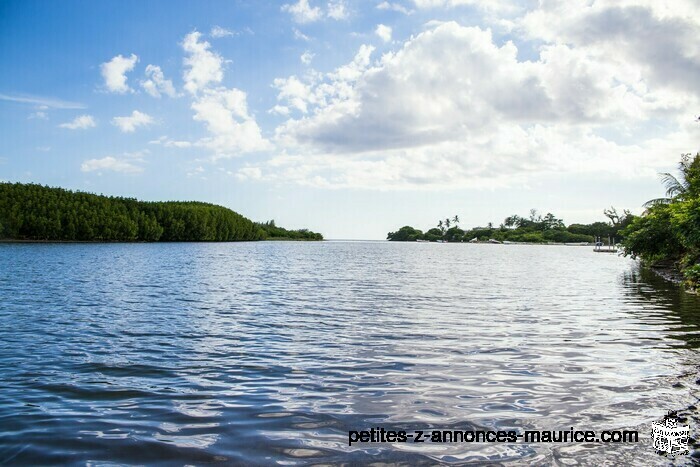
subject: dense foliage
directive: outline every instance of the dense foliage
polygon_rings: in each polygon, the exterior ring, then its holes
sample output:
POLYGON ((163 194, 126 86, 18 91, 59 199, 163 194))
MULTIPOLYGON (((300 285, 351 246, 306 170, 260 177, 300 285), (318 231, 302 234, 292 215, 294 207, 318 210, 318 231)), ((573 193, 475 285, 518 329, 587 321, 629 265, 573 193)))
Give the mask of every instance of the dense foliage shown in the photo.
POLYGON ((684 275, 689 286, 696 288, 700 285, 700 152, 693 157, 689 154, 683 155, 679 165, 680 178, 667 173, 661 174, 667 189, 667 197, 649 201, 646 205, 647 209, 643 215, 635 218, 624 231, 625 238, 623 244, 625 254, 642 259, 645 263, 653 265, 659 262, 673 262, 684 275))
POLYGON ((144 202, 128 198, 110 197, 32 184, 0 183, 0 238, 27 240, 104 241, 240 241, 265 239, 267 234, 264 228, 230 209, 215 205, 198 202, 144 202))
POLYGON ((391 232, 387 235, 387 239, 393 241, 433 241, 454 242, 487 241, 491 240, 517 242, 538 243, 590 243, 599 237, 605 242, 613 238, 620 239, 621 231, 633 218, 627 210, 621 216, 615 209, 603 210, 609 222, 597 222, 590 224, 572 224, 567 227, 562 220, 549 213, 544 216, 539 215, 535 209, 531 210, 528 218, 515 215, 507 217, 499 227, 494 227, 492 223, 485 227, 477 227, 467 230, 459 228, 459 216, 438 221, 437 227, 429 229, 425 233, 410 226, 404 226, 395 232, 391 232))
POLYGON ((323 234, 312 232, 307 229, 289 230, 275 225, 275 221, 272 220, 267 222, 257 224, 264 232, 267 239, 284 240, 314 240, 316 241, 323 240, 323 234))

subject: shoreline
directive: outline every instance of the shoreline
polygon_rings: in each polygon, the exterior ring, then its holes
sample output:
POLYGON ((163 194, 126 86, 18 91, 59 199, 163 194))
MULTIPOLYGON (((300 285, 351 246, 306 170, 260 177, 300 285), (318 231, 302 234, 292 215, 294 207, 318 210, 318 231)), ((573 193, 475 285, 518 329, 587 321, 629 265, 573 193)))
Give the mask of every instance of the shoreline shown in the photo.
POLYGON ((171 244, 194 243, 238 243, 275 241, 292 242, 321 242, 325 240, 300 239, 296 239, 285 237, 275 237, 259 240, 216 241, 212 240, 210 241, 203 240, 191 241, 154 241, 150 242, 146 241, 120 241, 98 240, 45 240, 23 239, 0 239, 0 244, 150 244, 167 243, 171 244))
POLYGON ((646 265, 642 264, 642 266, 648 269, 661 278, 672 283, 682 287, 685 292, 696 293, 695 291, 684 287, 684 278, 681 272, 677 268, 673 262, 669 261, 663 261, 653 265, 646 265))

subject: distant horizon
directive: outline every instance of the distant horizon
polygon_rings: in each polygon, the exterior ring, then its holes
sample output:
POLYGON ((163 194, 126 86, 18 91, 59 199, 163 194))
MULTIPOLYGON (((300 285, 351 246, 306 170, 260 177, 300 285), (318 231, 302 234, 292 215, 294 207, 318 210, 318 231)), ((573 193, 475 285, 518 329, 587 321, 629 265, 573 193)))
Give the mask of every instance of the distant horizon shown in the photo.
POLYGON ((561 217, 567 224, 597 222, 610 205, 640 215, 644 201, 664 195, 657 173, 675 171, 680 154, 700 151, 700 44, 700 4, 693 0, 626 0, 612 4, 591 1, 530 3, 516 0, 481 2, 470 0, 286 0, 282 2, 203 2, 69 1, 54 3, 31 0, 4 2, 0 8, 0 59, 9 71, 0 76, 0 181, 32 183, 145 200, 195 200, 225 206, 257 222, 273 219, 288 228, 306 228, 338 239, 383 240, 387 233, 407 224, 424 229, 440 218, 457 214, 467 226, 482 226, 534 208, 561 217))

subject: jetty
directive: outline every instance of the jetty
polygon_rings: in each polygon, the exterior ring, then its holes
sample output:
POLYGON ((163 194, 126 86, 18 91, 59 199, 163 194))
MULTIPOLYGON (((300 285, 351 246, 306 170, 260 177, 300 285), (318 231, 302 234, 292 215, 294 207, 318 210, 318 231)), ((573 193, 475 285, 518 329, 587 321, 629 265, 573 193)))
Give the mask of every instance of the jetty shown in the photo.
POLYGON ((602 238, 597 236, 594 246, 594 252, 603 253, 617 253, 618 249, 614 237, 612 238, 608 237, 608 241, 607 245, 603 243, 602 238))

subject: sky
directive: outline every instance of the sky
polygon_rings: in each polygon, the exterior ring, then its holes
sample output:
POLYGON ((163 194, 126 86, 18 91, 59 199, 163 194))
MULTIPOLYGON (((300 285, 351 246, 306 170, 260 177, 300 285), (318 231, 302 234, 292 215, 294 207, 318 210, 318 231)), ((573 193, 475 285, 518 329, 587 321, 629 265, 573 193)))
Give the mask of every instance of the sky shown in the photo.
POLYGON ((604 220, 602 209, 612 206, 638 213, 646 200, 664 195, 657 173, 674 170, 682 154, 700 151, 700 3, 696 0, 447 0, 131 1, 2 1, 0 8, 0 181, 33 183, 148 200, 198 200, 224 205, 256 221, 275 220, 279 226, 317 230, 330 239, 385 239, 386 233, 407 224, 426 230, 442 219, 459 215, 463 228, 501 222, 507 215, 551 212, 568 223, 604 220))

